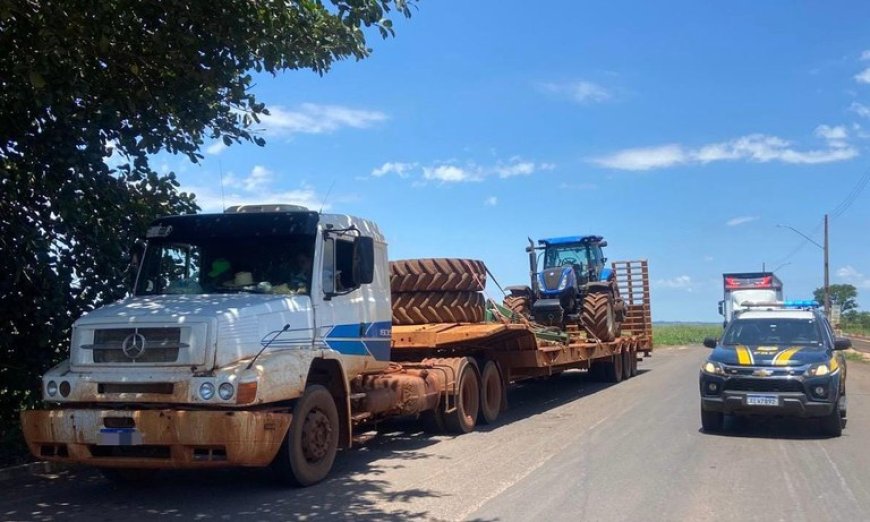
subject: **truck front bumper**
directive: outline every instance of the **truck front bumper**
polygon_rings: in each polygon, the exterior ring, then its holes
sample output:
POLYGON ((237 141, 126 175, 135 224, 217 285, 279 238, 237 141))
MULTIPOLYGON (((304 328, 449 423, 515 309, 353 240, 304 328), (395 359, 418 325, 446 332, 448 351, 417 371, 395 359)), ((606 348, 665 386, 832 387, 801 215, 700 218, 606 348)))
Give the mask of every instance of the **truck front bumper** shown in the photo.
POLYGON ((176 410, 172 409, 148 410, 59 409, 27 411, 21 413, 22 429, 30 451, 40 459, 116 468, 199 468, 241 466, 260 467, 268 465, 278 452, 290 425, 292 415, 288 413, 230 411, 176 410))

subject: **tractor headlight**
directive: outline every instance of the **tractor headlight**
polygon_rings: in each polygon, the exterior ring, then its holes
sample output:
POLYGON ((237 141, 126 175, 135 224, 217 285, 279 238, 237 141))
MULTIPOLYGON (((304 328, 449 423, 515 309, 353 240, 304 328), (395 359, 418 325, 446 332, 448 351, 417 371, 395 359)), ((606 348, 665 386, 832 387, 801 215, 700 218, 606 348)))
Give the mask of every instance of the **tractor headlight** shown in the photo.
POLYGON ((205 382, 201 384, 199 390, 199 394, 202 399, 207 401, 212 399, 215 394, 215 389, 214 385, 210 382, 205 382))
POLYGON ((565 289, 568 285, 568 282, 569 278, 567 273, 563 273, 562 278, 561 276, 559 287, 558 285, 558 290, 561 291, 565 289))
POLYGON ((701 368, 703 372, 712 375, 724 375, 724 370, 720 364, 716 362, 708 361, 701 368))

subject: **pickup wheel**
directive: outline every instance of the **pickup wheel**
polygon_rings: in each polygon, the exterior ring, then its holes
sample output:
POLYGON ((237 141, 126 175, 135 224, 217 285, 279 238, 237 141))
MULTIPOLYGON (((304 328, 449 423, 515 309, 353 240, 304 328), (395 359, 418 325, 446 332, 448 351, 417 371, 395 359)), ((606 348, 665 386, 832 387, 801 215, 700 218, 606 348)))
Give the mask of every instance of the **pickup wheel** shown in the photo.
POLYGON ((845 420, 838 405, 836 405, 830 414, 820 419, 820 427, 823 434, 832 437, 839 437, 842 435, 842 431, 845 424, 845 420))
POLYGON ((701 410, 701 414, 702 428, 705 433, 713 433, 721 431, 723 429, 724 421, 724 414, 721 412, 701 410))
POLYGON ((504 392, 503 381, 497 364, 494 361, 490 360, 485 363, 481 374, 480 391, 480 421, 485 424, 491 424, 496 421, 501 409, 503 392, 504 392))
POLYGON ((339 423, 337 410, 333 397, 325 387, 320 385, 313 385, 308 387, 303 395, 297 402, 293 412, 292 422, 285 441, 272 466, 279 479, 291 485, 304 487, 314 484, 324 479, 331 470, 337 452, 339 429, 339 423))
POLYGON ((444 413, 444 421, 447 431, 457 434, 462 434, 470 432, 475 428, 480 406, 479 380, 473 364, 469 363, 463 365, 458 380, 458 389, 455 398, 455 408, 452 412, 444 413))

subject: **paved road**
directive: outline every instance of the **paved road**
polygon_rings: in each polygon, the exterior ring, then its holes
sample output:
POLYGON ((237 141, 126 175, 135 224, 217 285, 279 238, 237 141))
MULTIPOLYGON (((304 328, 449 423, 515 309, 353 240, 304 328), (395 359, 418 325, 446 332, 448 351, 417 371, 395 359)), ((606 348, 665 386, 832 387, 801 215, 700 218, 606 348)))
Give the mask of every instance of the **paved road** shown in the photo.
POLYGON ((141 488, 111 486, 96 473, 83 471, 17 484, 0 484, 0 520, 55 520, 74 517, 78 520, 312 520, 323 519, 386 520, 427 519, 450 520, 779 520, 789 521, 870 520, 870 364, 852 363, 849 368, 849 425, 841 439, 819 438, 813 428, 786 420, 731 423, 726 435, 707 435, 699 432, 696 372, 706 352, 703 347, 663 350, 641 365, 646 371, 634 379, 614 386, 586 383, 578 373, 514 388, 510 395, 512 408, 497 426, 459 437, 428 437, 402 426, 361 448, 341 454, 332 479, 305 490, 284 490, 273 486, 263 472, 167 473, 160 482, 141 488))
POLYGON ((852 344, 854 349, 858 351, 866 353, 870 353, 870 340, 866 339, 851 338, 852 344))

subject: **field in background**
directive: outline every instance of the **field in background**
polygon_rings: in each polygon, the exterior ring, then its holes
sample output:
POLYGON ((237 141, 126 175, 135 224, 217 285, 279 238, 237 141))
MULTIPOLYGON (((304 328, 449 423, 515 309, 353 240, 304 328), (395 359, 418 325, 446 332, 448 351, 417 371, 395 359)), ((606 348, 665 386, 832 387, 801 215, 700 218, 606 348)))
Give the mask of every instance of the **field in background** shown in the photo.
POLYGON ((653 323, 653 337, 655 346, 674 345, 697 344, 702 343, 705 337, 709 337, 718 338, 722 332, 722 325, 719 323, 653 323))

